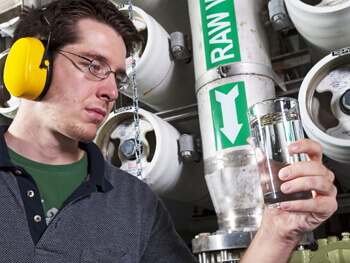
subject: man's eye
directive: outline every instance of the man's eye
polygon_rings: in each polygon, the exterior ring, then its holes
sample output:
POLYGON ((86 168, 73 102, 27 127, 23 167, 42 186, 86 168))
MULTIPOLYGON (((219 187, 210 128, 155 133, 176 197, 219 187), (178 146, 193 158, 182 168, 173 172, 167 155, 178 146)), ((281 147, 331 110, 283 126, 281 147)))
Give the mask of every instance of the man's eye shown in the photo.
POLYGON ((101 66, 97 64, 91 64, 90 67, 91 70, 95 72, 100 72, 101 70, 101 66))

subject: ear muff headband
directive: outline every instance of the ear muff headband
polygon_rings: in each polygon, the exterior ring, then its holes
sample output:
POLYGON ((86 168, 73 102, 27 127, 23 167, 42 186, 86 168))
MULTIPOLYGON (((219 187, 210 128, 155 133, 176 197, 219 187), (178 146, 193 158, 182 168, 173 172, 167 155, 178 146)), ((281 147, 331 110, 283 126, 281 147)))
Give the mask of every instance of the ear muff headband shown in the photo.
POLYGON ((52 67, 51 63, 50 52, 45 51, 48 47, 45 48, 44 44, 38 39, 30 37, 18 39, 12 46, 7 58, 4 69, 4 82, 7 89, 13 96, 30 100, 40 100, 45 94, 50 84, 52 72, 51 67, 52 67), (44 65, 41 65, 45 54, 46 58, 44 58, 44 65))

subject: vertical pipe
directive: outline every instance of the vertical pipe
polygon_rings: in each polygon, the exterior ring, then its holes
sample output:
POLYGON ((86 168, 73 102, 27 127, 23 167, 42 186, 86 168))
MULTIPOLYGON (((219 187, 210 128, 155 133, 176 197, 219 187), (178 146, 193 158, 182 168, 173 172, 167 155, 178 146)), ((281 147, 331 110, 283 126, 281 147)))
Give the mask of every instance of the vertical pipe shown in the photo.
POLYGON ((238 232, 255 230, 259 227, 263 208, 262 194, 254 154, 246 139, 250 134, 246 111, 248 107, 258 101, 275 97, 274 83, 268 73, 272 71, 265 31, 262 27, 261 16, 262 0, 235 1, 231 0, 188 0, 192 36, 196 87, 205 171, 205 177, 218 218, 219 229, 238 232))

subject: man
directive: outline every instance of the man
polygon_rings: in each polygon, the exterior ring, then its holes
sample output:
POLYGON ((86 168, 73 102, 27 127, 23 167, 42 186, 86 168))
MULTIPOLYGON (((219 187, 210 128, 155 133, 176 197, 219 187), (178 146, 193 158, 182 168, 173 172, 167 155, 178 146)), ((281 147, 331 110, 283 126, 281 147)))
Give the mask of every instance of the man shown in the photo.
MULTIPOLYGON (((175 231, 170 217, 159 198, 140 180, 106 163, 96 145, 92 143, 98 129, 106 119, 118 94, 116 90, 129 81, 125 77, 125 57, 130 50, 133 42, 141 40, 133 25, 110 4, 96 0, 62 0, 48 5, 45 10, 34 10, 24 15, 16 29, 14 40, 25 37, 35 37, 46 41, 51 34, 50 53, 53 59, 52 68, 52 78, 47 92, 38 101, 22 99, 18 112, 10 127, 2 126, 0 140, 0 212, 1 226, 0 257, 3 262, 155 262, 181 262, 188 263, 197 261, 175 231)), ((266 209, 262 225, 257 236, 241 262, 251 262, 269 256, 276 262, 284 262, 302 234, 315 228, 335 211, 336 207, 333 175, 323 167, 320 158, 322 151, 317 143, 305 140, 293 144, 300 148, 290 150, 294 152, 302 151, 308 154, 311 160, 285 169, 290 175, 283 180, 289 180, 289 191, 314 189, 317 193, 312 201, 295 202, 282 205, 282 209, 272 213, 266 209), (271 247, 271 240, 276 242, 271 247)))
POLYGON ((14 35, 14 40, 26 37, 35 37, 46 41, 51 33, 50 54, 53 58, 52 69, 52 79, 46 94, 39 100, 22 99, 21 104, 15 118, 9 127, 1 127, 0 154, 0 215, 1 221, 0 262, 65 262, 196 262, 196 259, 175 231, 171 219, 159 198, 140 180, 104 162, 101 153, 95 144, 90 143, 94 138, 98 129, 106 119, 118 95, 117 89, 122 87, 127 80, 125 76, 125 58, 133 43, 142 39, 128 18, 120 14, 114 5, 103 1, 85 0, 64 0, 51 3, 43 10, 33 10, 23 15, 14 35))

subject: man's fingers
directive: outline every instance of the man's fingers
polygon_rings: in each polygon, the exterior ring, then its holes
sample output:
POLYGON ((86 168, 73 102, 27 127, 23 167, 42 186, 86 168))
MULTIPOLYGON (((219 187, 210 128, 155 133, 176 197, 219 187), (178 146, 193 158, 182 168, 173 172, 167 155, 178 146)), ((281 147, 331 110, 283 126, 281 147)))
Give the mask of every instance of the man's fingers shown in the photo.
POLYGON ((288 148, 290 152, 295 154, 302 153, 306 153, 308 156, 310 160, 317 161, 322 161, 322 146, 317 142, 307 139, 301 139, 296 142, 290 144, 288 148))
POLYGON ((333 182, 335 178, 334 174, 321 163, 318 161, 309 161, 305 162, 298 162, 283 168, 279 171, 279 178, 284 181, 290 180, 294 179, 298 177, 313 176, 318 175, 326 177, 330 182, 333 182))
POLYGON ((318 224, 323 221, 327 219, 337 210, 338 206, 336 199, 323 196, 318 197, 320 198, 315 198, 307 200, 302 200, 283 202, 280 205, 280 209, 292 212, 304 212, 313 213, 314 215, 313 219, 316 221, 311 223, 318 224))
POLYGON ((337 190, 333 183, 326 178, 327 177, 319 176, 311 176, 307 177, 300 177, 291 181, 285 182, 280 187, 282 192, 286 194, 290 194, 303 191, 308 191, 312 190, 315 191, 315 197, 321 196, 325 196, 336 197, 337 193, 337 190))

